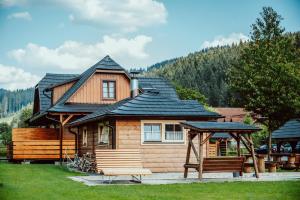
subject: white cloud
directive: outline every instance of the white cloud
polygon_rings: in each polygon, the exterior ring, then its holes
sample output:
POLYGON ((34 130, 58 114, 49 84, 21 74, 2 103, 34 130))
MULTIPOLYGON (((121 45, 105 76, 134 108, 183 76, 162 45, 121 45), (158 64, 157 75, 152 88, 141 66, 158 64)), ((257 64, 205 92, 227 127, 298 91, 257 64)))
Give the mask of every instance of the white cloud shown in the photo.
POLYGON ((33 87, 39 80, 40 79, 39 77, 28 72, 26 72, 22 69, 11 66, 8 66, 0 64, 0 88, 3 88, 11 90, 20 89, 24 89, 29 87, 33 87))
MULTIPOLYGON (((112 1, 106 0, 62 0, 45 0, 46 3, 60 6, 66 9, 70 12, 69 19, 77 23, 85 23, 94 25, 98 26, 104 24, 110 26, 114 26, 126 31, 134 31, 141 27, 151 26, 152 25, 165 23, 167 16, 167 12, 165 7, 163 3, 156 0, 116 0, 112 1)), ((34 0, 5 0, 1 5, 8 6, 21 6, 25 4, 31 4, 33 5, 40 2, 34 0)))
POLYGON ((215 37, 213 41, 205 41, 201 46, 201 48, 207 48, 212 47, 223 46, 227 45, 236 44, 240 42, 240 41, 244 41, 242 42, 249 40, 249 37, 245 35, 242 33, 232 33, 227 37, 221 36, 215 37))
POLYGON ((146 59, 148 55, 145 51, 146 45, 152 41, 152 38, 144 35, 139 35, 131 39, 108 36, 104 36, 103 40, 93 44, 88 44, 75 41, 67 41, 55 48, 50 48, 36 44, 30 43, 23 49, 16 49, 8 52, 8 56, 22 64, 28 66, 32 69, 38 69, 43 68, 50 69, 61 69, 66 71, 72 69, 84 69, 89 66, 96 63, 100 59, 106 55, 110 55, 123 66, 128 66, 132 63, 137 63, 142 60, 146 59))
POLYGON ((7 19, 21 19, 29 21, 33 20, 32 19, 32 18, 29 12, 16 12, 18 13, 13 13, 7 16, 7 19))

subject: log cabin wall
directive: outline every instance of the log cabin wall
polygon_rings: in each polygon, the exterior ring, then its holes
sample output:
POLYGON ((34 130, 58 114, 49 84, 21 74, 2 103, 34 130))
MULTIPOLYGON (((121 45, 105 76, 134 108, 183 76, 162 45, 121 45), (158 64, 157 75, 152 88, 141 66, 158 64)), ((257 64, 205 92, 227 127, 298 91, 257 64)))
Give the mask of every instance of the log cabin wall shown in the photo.
POLYGON ((60 97, 68 90, 72 87, 75 82, 76 81, 68 83, 55 87, 54 89, 53 87, 53 91, 52 104, 55 104, 60 97))
MULTIPOLYGON (((141 126, 142 120, 116 120, 116 131, 117 149, 140 149, 142 154, 143 162, 143 167, 148 168, 153 172, 181 172, 184 170, 183 166, 185 163, 187 148, 187 135, 185 135, 185 142, 182 144, 151 144, 142 144, 141 137, 141 126)), ((203 151, 204 156, 206 156, 207 149, 207 145, 205 143, 203 151)), ((198 150, 197 136, 193 141, 197 150, 198 150)), ((193 152, 191 152, 191 162, 196 162, 193 152)), ((162 122, 161 120, 157 120, 157 122, 162 122)), ((171 121, 174 122, 174 120, 171 121)))
POLYGON ((81 87, 76 93, 72 95, 68 101, 70 103, 80 103, 101 104, 108 104, 115 103, 123 99, 130 97, 130 82, 129 80, 124 73, 117 73, 113 74, 113 73, 109 74, 103 73, 95 73, 95 74, 91 76, 89 80, 82 86, 81 87), (116 99, 112 100, 103 100, 102 95, 102 81, 104 80, 115 81, 116 83, 116 99))

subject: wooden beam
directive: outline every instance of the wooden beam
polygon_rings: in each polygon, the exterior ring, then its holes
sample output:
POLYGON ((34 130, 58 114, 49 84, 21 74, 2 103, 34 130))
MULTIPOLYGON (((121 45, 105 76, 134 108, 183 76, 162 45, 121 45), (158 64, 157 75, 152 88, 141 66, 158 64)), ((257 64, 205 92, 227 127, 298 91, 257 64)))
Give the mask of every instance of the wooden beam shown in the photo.
POLYGON ((240 138, 242 142, 250 154, 251 154, 251 150, 249 146, 246 142, 245 140, 244 142, 243 136, 242 138, 242 134, 240 138))
POLYGON ((241 151, 240 144, 241 138, 238 134, 237 136, 237 141, 236 139, 237 143, 237 152, 239 158, 241 155, 241 151))
MULTIPOLYGON (((255 171, 256 178, 259 178, 257 163, 255 154, 254 149, 254 147, 252 139, 251 134, 247 135, 249 136, 248 140, 249 140, 251 152, 252 157, 255 171)), ((246 137, 245 137, 246 139, 248 138, 246 137)))
MULTIPOLYGON (((188 144, 186 158, 186 162, 185 163, 186 165, 189 164, 190 156, 191 149, 191 145, 190 140, 191 140, 191 136, 192 135, 188 134, 188 142, 189 140, 188 144)), ((184 172, 184 178, 187 178, 188 172, 188 167, 185 167, 184 172)))
POLYGON ((211 133, 203 140, 202 145, 206 143, 214 134, 214 132, 211 133))
POLYGON ((63 119, 62 125, 63 123, 63 127, 67 122, 68 124, 69 120, 75 115, 69 115, 64 121, 63 119))
POLYGON ((195 147, 192 141, 193 140, 189 140, 189 144, 190 144, 194 153, 197 160, 198 162, 199 160, 199 156, 195 147))
POLYGON ((199 172, 198 177, 201 181, 202 180, 203 174, 203 143, 202 145, 203 139, 203 132, 201 132, 198 134, 199 140, 199 166, 198 170, 199 172))

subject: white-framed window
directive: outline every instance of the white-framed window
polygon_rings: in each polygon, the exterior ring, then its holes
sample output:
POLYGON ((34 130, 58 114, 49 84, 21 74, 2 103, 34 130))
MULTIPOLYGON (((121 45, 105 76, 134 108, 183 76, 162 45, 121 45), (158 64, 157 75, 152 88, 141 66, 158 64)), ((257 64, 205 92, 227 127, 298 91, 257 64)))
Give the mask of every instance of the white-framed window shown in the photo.
POLYGON ((110 130, 108 126, 104 126, 101 124, 99 124, 98 127, 98 143, 99 145, 104 144, 109 144, 109 130, 110 130))
POLYGON ((87 127, 84 127, 83 129, 82 140, 82 144, 83 146, 87 146, 87 137, 88 139, 87 132, 87 127))
POLYGON ((161 140, 161 132, 162 134, 161 128, 161 124, 150 124, 146 123, 145 125, 144 123, 144 141, 147 142, 160 142, 161 140))
POLYGON ((168 141, 183 141, 183 128, 178 124, 165 124, 165 140, 168 141))
POLYGON ((185 144, 185 131, 180 125, 181 121, 173 120, 142 120, 141 123, 141 144, 149 145, 154 144, 185 144))

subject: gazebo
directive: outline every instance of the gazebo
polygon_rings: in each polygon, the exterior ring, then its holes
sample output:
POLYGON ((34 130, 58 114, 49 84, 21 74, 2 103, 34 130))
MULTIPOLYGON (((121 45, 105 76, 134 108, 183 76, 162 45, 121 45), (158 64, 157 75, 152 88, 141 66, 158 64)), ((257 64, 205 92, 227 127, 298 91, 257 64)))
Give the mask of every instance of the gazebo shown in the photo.
POLYGON ((296 119, 292 119, 288 121, 282 126, 278 129, 273 132, 272 135, 272 139, 276 142, 278 153, 280 149, 280 146, 284 143, 288 143, 291 145, 293 154, 294 153, 296 153, 296 146, 298 141, 299 143, 300 139, 300 118, 296 119))
POLYGON ((249 125, 237 122, 205 122, 187 121, 180 124, 186 129, 188 129, 188 145, 187 150, 186 161, 184 167, 184 177, 187 178, 189 168, 195 169, 199 172, 197 177, 201 180, 203 176, 203 171, 213 172, 222 171, 234 171, 242 171, 243 161, 244 163, 244 157, 241 157, 240 141, 242 142, 251 155, 253 161, 255 172, 256 178, 259 178, 258 170, 256 160, 253 143, 251 135, 261 129, 252 125, 249 125), (203 153, 203 146, 214 134, 220 132, 226 132, 237 141, 237 157, 226 157, 204 158, 203 153), (197 161, 197 163, 190 163, 191 150, 193 151, 197 161), (198 135, 198 152, 197 152, 193 139, 198 135))

